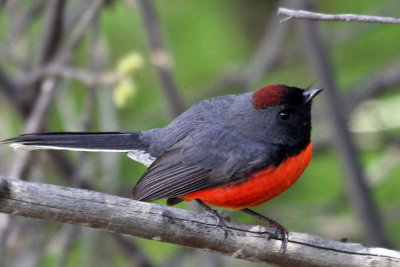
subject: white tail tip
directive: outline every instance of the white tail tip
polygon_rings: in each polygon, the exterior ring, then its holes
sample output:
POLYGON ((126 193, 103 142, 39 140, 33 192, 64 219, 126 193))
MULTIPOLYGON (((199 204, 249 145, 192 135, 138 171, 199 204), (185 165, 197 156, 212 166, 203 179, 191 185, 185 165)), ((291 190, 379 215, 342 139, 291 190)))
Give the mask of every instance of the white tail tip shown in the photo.
POLYGON ((14 143, 10 144, 10 147, 14 149, 16 151, 29 151, 34 150, 43 149, 43 147, 36 146, 26 145, 19 143, 14 143))

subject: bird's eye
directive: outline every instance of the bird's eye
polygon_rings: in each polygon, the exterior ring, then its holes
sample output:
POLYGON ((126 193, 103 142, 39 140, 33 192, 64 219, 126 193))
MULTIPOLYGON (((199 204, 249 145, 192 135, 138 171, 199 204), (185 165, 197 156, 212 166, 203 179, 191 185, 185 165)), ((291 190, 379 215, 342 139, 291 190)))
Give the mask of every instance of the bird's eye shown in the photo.
POLYGON ((289 111, 287 110, 281 110, 279 113, 279 117, 283 120, 287 120, 289 119, 291 115, 289 111))

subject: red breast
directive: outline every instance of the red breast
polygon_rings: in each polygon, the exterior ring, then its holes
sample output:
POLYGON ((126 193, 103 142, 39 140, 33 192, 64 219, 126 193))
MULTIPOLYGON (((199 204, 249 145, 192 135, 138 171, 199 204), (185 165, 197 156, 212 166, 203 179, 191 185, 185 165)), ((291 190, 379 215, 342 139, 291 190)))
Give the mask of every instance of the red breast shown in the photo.
POLYGON ((220 186, 190 193, 179 197, 189 201, 196 199, 202 200, 204 203, 220 207, 236 210, 242 209, 255 206, 265 202, 277 196, 294 184, 308 165, 311 159, 312 153, 312 145, 311 142, 303 151, 296 155, 288 158, 277 166, 270 166, 250 176, 243 182, 228 186, 220 186))

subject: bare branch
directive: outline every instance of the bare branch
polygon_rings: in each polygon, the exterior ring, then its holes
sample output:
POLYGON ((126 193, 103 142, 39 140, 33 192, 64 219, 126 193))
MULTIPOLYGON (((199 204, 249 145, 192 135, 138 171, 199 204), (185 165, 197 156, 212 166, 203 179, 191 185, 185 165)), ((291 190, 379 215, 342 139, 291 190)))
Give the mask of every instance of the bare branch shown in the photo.
POLYGON ((282 20, 281 19, 281 23, 293 19, 321 20, 322 21, 335 21, 352 22, 375 23, 396 24, 400 24, 400 19, 391 17, 370 16, 366 15, 346 14, 326 14, 314 12, 303 10, 296 10, 284 8, 279 8, 277 14, 286 16, 288 17, 282 20))
POLYGON ((19 82, 23 87, 36 82, 42 78, 50 76, 57 77, 64 79, 70 79, 79 81, 84 83, 89 86, 100 85, 113 85, 118 82, 122 79, 122 75, 116 72, 110 71, 95 72, 77 68, 72 68, 67 66, 55 65, 49 65, 44 67, 25 75, 24 79, 19 82))
POLYGON ((231 221, 226 222, 230 234, 225 238, 223 229, 212 215, 136 201, 92 191, 24 181, 0 176, 0 212, 21 216, 36 218, 97 228, 112 232, 121 233, 159 241, 174 243, 191 247, 205 249, 243 259, 273 263, 283 266, 293 266, 301 264, 303 266, 366 266, 372 263, 376 266, 392 266, 400 264, 400 252, 381 248, 369 248, 359 244, 332 241, 316 236, 291 232, 286 252, 281 252, 281 241, 275 238, 273 229, 231 221))

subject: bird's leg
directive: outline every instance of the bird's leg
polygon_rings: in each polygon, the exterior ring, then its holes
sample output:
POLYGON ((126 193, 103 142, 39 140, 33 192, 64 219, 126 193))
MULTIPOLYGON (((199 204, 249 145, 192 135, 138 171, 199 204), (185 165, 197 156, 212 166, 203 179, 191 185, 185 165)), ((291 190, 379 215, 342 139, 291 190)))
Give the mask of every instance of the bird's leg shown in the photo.
POLYGON ((282 250, 285 251, 288 240, 289 234, 288 230, 283 226, 274 220, 264 216, 251 210, 246 208, 241 210, 242 211, 250 215, 254 216, 263 221, 265 221, 269 223, 271 227, 275 228, 277 233, 278 231, 282 239, 282 250))
POLYGON ((229 231, 228 227, 227 226, 224 221, 227 220, 229 221, 230 220, 229 216, 226 216, 227 218, 222 217, 219 211, 213 209, 200 200, 196 198, 196 202, 205 210, 211 214, 215 217, 217 221, 217 225, 220 225, 223 229, 225 238, 227 238, 229 231))

